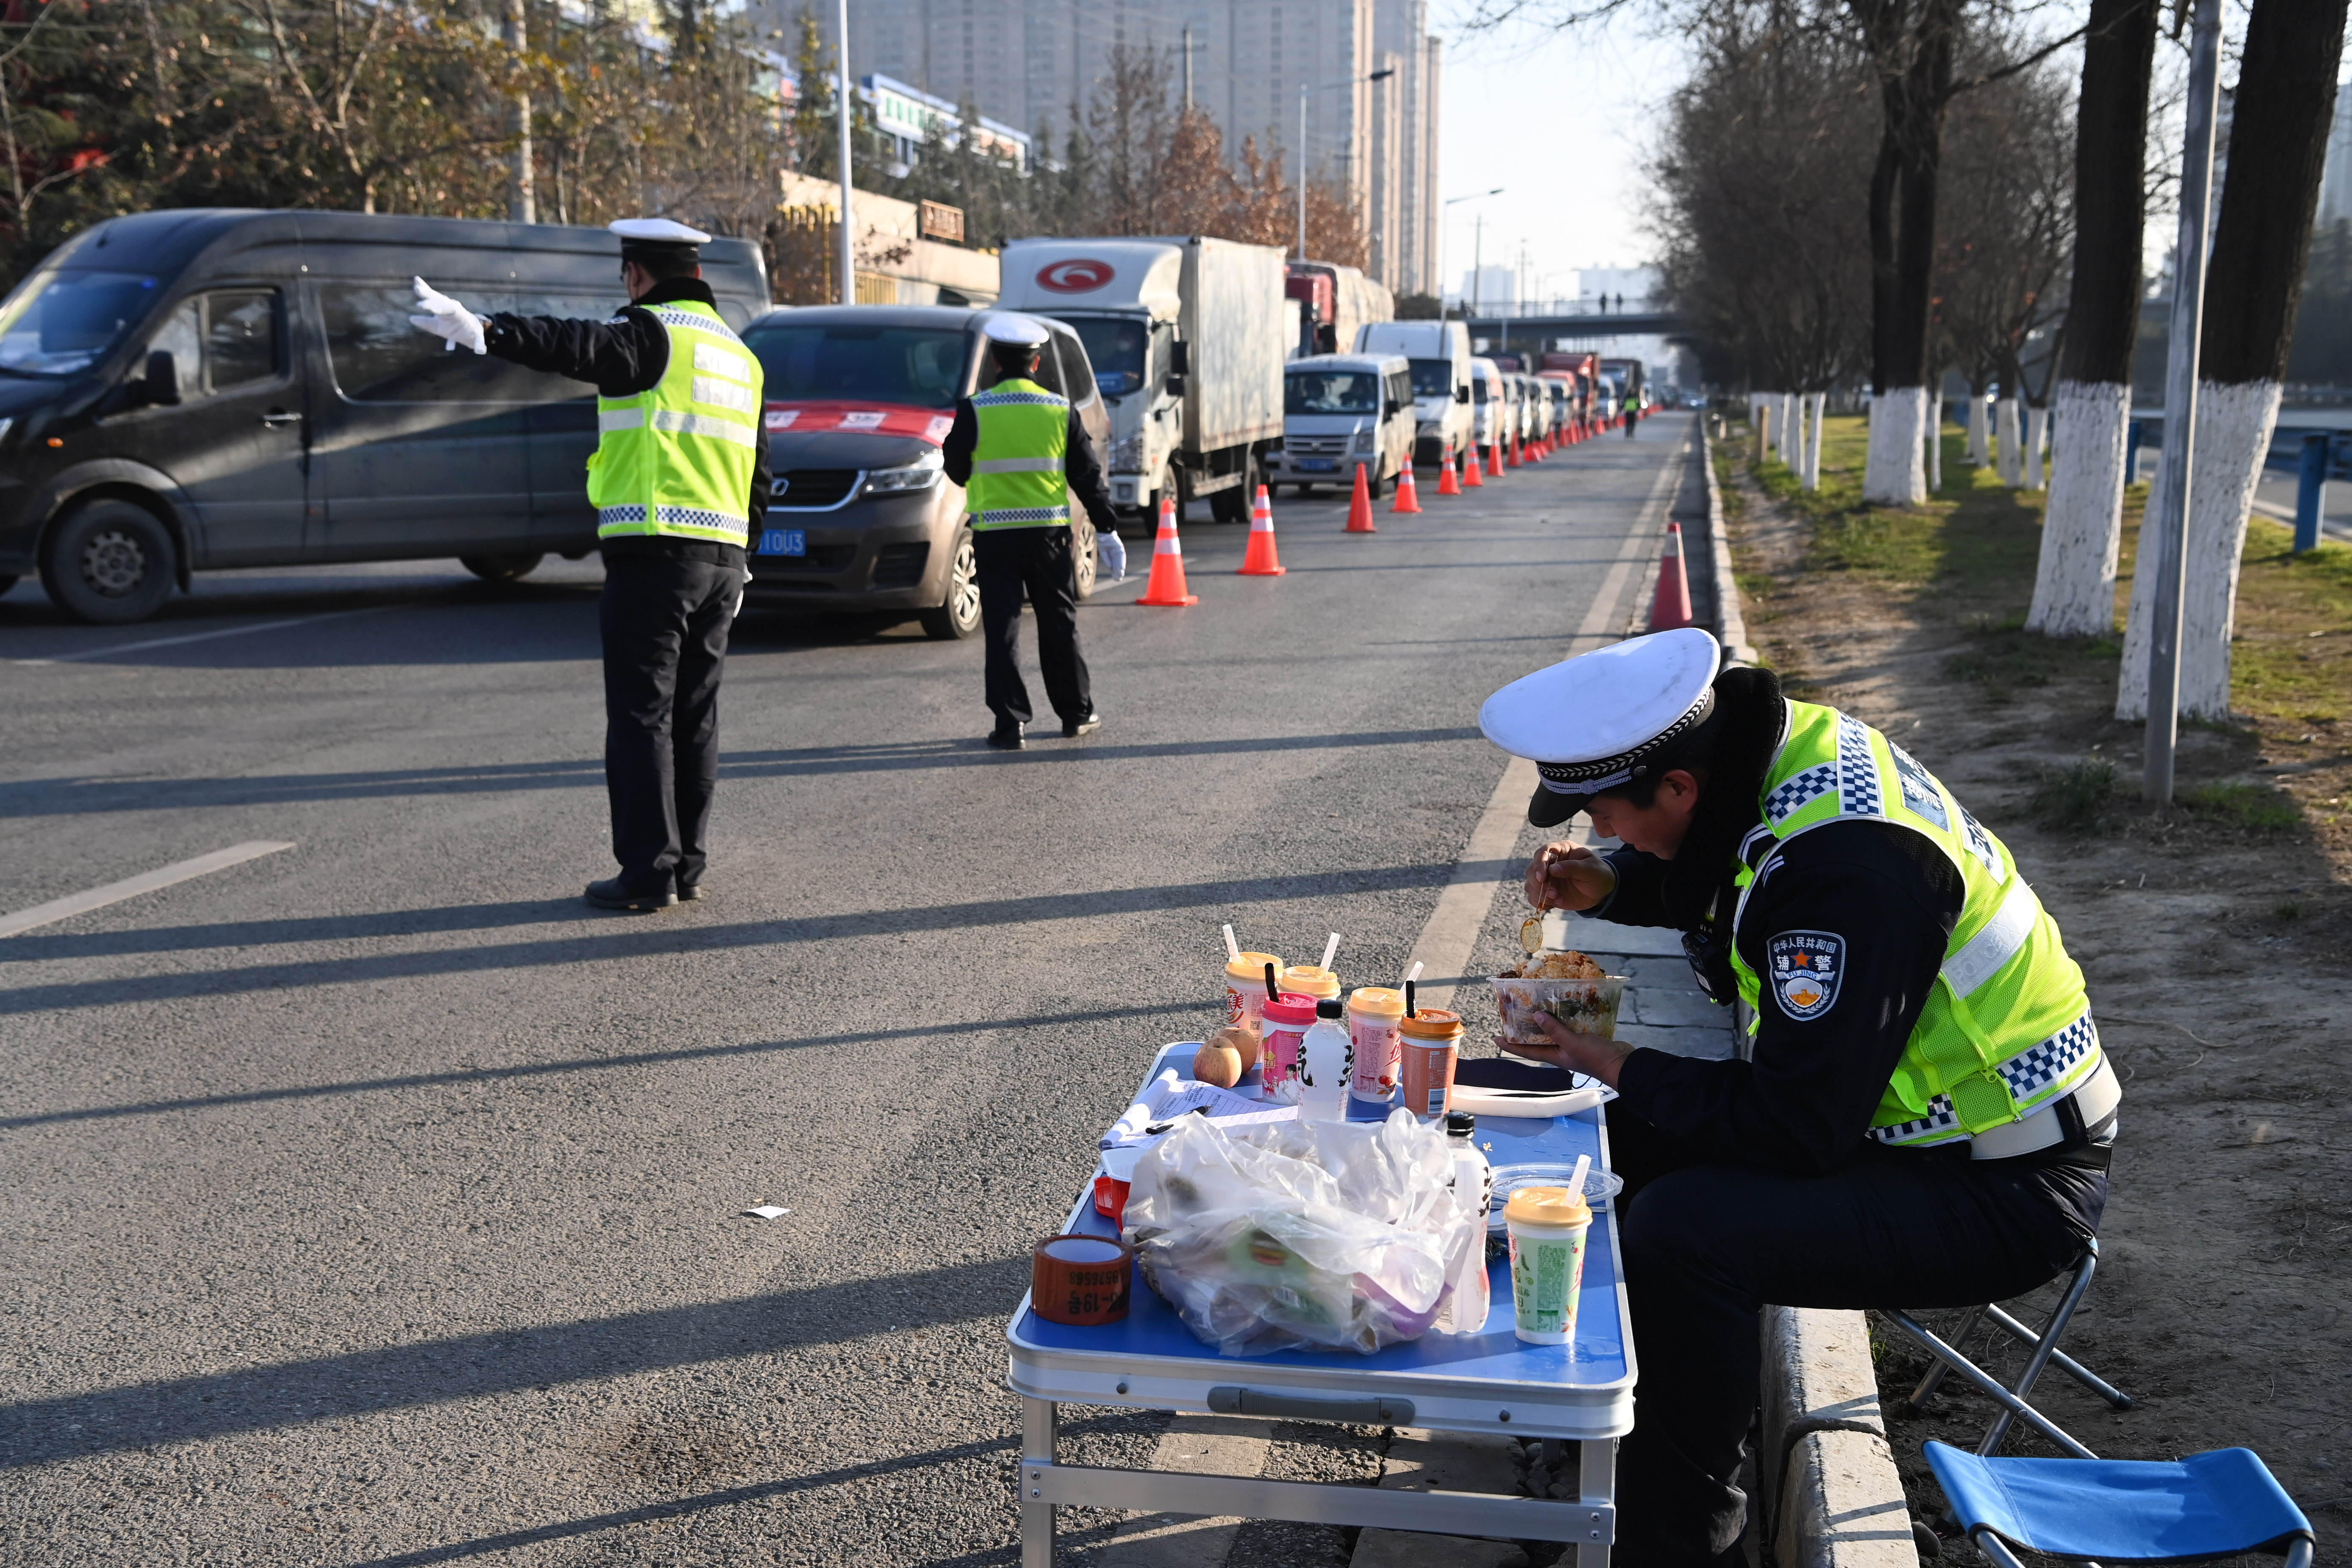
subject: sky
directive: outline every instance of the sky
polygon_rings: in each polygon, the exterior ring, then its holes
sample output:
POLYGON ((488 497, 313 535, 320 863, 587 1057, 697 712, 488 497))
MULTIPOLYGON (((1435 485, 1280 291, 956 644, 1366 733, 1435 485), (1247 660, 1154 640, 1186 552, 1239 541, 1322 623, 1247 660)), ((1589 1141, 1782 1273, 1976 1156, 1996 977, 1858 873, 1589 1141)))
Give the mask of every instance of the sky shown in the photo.
POLYGON ((1654 245, 1643 228, 1643 164, 1654 145, 1656 113, 1685 75, 1679 40, 1649 38, 1631 25, 1567 33, 1520 25, 1492 33, 1466 33, 1458 22, 1470 7, 1461 0, 1438 0, 1430 28, 1446 40, 1441 109, 1443 194, 1449 198, 1502 186, 1502 195, 1458 203, 1447 210, 1443 272, 1449 289, 1458 288, 1477 247, 1486 265, 1518 263, 1524 247, 1530 293, 1571 295, 1580 268, 1636 266, 1654 259, 1654 245), (1481 237, 1473 215, 1485 214, 1481 237))

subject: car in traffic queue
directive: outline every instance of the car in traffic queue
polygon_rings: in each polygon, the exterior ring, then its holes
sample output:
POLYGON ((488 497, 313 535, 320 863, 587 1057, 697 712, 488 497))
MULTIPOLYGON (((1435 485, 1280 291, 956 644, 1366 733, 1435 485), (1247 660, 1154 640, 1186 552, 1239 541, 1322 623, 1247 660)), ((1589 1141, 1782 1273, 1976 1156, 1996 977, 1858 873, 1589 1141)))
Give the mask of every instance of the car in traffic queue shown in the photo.
POLYGON ((1297 359, 1285 368, 1284 438, 1265 465, 1269 495, 1282 483, 1292 484, 1303 497, 1322 483, 1351 488, 1357 467, 1364 467, 1370 494, 1375 497, 1413 460, 1416 422, 1411 363, 1402 355, 1327 354, 1297 359))
POLYGON ((1472 432, 1474 445, 1483 452, 1492 449, 1503 439, 1508 429, 1511 412, 1505 376, 1491 359, 1478 356, 1471 361, 1472 432))
POLYGON ((1414 463, 1433 468, 1448 459, 1460 458, 1474 439, 1472 358, 1467 326, 1461 321, 1394 320, 1367 322, 1359 329, 1353 349, 1358 354, 1402 354, 1411 367, 1416 421, 1414 463))
MULTIPOLYGON (((884 613, 918 618, 928 637, 946 640, 970 637, 981 625, 976 564, 962 488, 945 479, 943 449, 957 401, 986 388, 990 364, 983 331, 994 310, 934 306, 856 305, 782 310, 759 318, 740 335, 762 365, 772 494, 753 535, 746 603, 754 607, 884 613)), ((1108 419, 1085 346, 1068 325, 1032 316, 1049 332, 1035 379, 1049 390, 1072 399, 1100 459, 1108 434, 1108 419)), ((1090 595, 1096 577, 1095 534, 1085 510, 1071 498, 1079 598, 1090 595)))
POLYGON ((1552 428, 1552 405, 1549 391, 1538 377, 1528 373, 1519 373, 1516 377, 1520 390, 1525 411, 1524 439, 1539 443, 1548 437, 1552 428))
POLYGON ((1572 430, 1577 415, 1577 387, 1573 374, 1556 372, 1541 372, 1536 377, 1538 386, 1543 390, 1549 408, 1550 430, 1564 442, 1572 430))

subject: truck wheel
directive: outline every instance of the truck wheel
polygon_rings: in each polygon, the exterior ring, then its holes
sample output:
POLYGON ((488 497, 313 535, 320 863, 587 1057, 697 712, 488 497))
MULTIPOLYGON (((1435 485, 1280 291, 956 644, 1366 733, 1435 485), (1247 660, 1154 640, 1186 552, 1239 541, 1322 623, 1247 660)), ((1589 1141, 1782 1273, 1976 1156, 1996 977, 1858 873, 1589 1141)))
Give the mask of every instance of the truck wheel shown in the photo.
POLYGON ((41 559, 40 576, 50 599, 69 616, 85 623, 116 625, 141 621, 152 616, 170 594, 176 574, 175 547, 168 531, 150 511, 128 500, 100 499, 77 509, 53 530, 41 559))
POLYGON ((460 563, 471 574, 485 581, 502 582, 519 580, 536 568, 543 559, 541 552, 492 555, 467 555, 459 557, 460 563))
POLYGON ((935 640, 958 640, 970 637, 981 626, 981 604, 977 580, 976 555, 970 530, 960 530, 955 539, 945 597, 940 606, 922 612, 919 618, 926 636, 935 640))

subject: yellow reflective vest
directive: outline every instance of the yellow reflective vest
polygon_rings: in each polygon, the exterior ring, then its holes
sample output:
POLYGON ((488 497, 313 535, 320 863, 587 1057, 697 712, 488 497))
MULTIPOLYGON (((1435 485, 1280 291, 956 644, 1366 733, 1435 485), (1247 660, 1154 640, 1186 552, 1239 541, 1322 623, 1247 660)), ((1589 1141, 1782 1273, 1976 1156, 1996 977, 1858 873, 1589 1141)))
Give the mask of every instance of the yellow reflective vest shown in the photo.
MULTIPOLYGON (((1931 840, 1964 878, 1965 900, 1938 977, 1872 1120, 1871 1136, 1892 1145, 1920 1146, 1955 1141, 2017 1121, 2085 1083, 2102 1060, 2081 970, 2065 952, 2059 931, 2005 849, 1921 764, 1876 730, 1828 706, 1789 700, 1787 728, 1760 794, 1761 825, 1736 879, 1740 891, 1733 931, 1778 847, 1766 848, 1761 835, 1781 843, 1832 821, 1876 821, 1907 828, 1931 840)), ((1740 992, 1751 1010, 1760 1007, 1764 982, 1741 955, 1735 939, 1731 958, 1740 992)))
POLYGON ((668 364, 659 384, 630 398, 598 398, 599 448, 589 459, 589 495, 598 512, 598 537, 658 535, 749 545, 749 494, 761 434, 762 367, 711 307, 692 300, 642 307, 662 323, 669 339, 668 364))
POLYGON ((974 531, 1071 524, 1066 476, 1069 401, 1034 383, 1015 376, 971 398, 978 428, 966 500, 974 531))

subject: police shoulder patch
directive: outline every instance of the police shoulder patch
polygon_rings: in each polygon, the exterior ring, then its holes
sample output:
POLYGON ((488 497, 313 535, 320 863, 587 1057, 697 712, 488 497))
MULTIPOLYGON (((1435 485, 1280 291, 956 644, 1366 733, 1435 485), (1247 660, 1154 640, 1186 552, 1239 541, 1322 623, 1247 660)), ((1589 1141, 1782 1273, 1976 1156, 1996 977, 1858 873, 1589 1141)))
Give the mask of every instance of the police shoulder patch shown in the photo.
POLYGON ((1842 984, 1844 940, 1837 934, 1812 931, 1793 931, 1776 933, 1767 939, 1768 984, 1781 1011, 1791 1019, 1804 1021, 1822 1016, 1834 1005, 1842 984))

